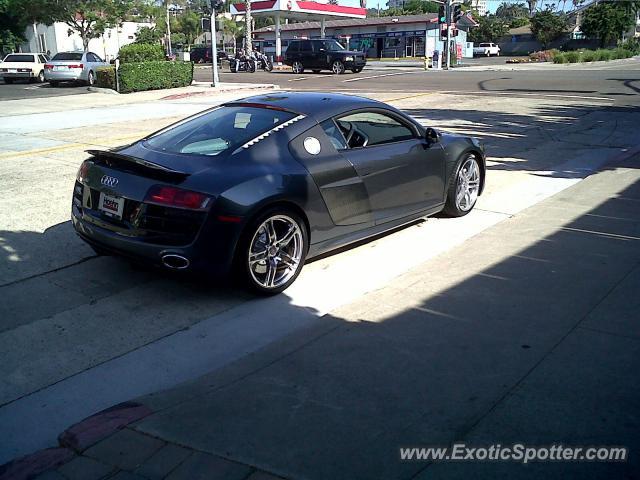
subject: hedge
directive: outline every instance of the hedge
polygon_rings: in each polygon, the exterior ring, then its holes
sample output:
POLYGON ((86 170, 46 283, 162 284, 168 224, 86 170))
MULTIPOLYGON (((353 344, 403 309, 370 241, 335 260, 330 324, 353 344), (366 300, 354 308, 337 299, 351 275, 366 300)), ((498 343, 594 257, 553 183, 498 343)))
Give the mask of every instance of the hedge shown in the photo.
POLYGON ((575 63, 582 62, 605 61, 628 58, 634 55, 634 51, 624 47, 620 47, 611 50, 609 49, 574 51, 556 54, 553 59, 554 63, 575 63))
POLYGON ((97 87, 113 89, 114 90, 116 89, 115 72, 115 66, 106 66, 104 67, 100 67, 96 69, 96 85, 97 87))
POLYGON ((155 44, 130 44, 125 46, 121 47, 118 55, 121 63, 130 63, 165 60, 165 53, 161 45, 155 44))
POLYGON ((170 88, 182 87, 190 85, 193 79, 193 62, 169 61, 147 61, 149 62, 125 63, 121 64, 119 70, 120 92, 125 93, 140 91, 170 88))

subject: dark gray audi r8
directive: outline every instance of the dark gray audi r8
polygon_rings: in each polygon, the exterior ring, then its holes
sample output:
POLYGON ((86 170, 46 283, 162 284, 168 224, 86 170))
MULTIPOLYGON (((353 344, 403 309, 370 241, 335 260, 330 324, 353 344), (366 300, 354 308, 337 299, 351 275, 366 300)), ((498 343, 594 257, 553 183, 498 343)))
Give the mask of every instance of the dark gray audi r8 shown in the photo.
POLYGON ((99 253, 113 253, 140 259, 175 270, 189 270, 223 275, 233 270, 239 273, 252 289, 268 294, 281 292, 294 282, 306 259, 442 211, 451 216, 463 216, 473 208, 485 182, 485 149, 476 139, 439 133, 384 103, 351 95, 282 92, 251 97, 212 108, 179 122, 127 146, 107 151, 91 150, 79 170, 73 196, 72 219, 77 233, 99 253))

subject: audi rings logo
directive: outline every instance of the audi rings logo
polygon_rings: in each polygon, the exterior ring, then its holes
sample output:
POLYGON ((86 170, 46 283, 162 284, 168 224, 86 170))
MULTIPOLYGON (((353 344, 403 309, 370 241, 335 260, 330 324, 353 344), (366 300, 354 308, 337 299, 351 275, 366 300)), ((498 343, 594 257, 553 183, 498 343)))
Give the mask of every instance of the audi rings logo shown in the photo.
POLYGON ((113 187, 117 185, 119 181, 117 178, 108 175, 104 175, 101 179, 101 184, 109 187, 113 187))

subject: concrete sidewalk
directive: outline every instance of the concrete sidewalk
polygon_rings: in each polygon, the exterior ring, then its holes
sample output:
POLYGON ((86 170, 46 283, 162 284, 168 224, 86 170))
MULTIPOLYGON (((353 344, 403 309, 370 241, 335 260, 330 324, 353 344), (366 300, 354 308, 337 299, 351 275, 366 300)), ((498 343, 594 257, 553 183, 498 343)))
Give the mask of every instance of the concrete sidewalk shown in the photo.
MULTIPOLYGON (((43 471, 42 479, 106 478, 131 479, 359 479, 516 478, 633 478, 639 474, 640 338, 637 316, 640 306, 640 173, 638 156, 611 164, 598 173, 402 275, 391 284, 325 316, 316 323, 230 365, 187 384, 124 404, 74 425, 60 436, 61 448, 42 452, 0 468, 0 480, 20 478, 43 471), (449 445, 455 441, 477 446, 522 444, 535 445, 621 445, 630 449, 628 463, 436 463, 399 461, 399 447, 449 445)), ((293 315, 298 307, 289 305, 282 315, 293 315)))

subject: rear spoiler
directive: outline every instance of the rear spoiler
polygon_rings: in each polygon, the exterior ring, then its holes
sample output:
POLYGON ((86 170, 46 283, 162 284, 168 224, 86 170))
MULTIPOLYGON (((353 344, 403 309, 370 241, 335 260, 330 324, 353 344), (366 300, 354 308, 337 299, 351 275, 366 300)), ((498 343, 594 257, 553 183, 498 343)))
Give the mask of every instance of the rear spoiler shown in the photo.
POLYGON ((98 150, 85 150, 89 154, 104 161, 109 166, 121 167, 126 170, 132 170, 133 172, 145 174, 148 176, 159 178, 181 180, 189 176, 191 174, 180 171, 146 160, 136 157, 110 151, 98 150))

